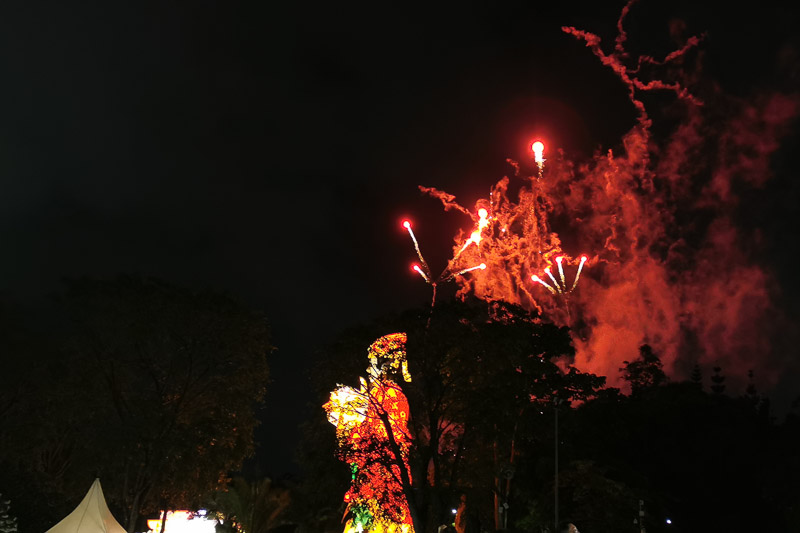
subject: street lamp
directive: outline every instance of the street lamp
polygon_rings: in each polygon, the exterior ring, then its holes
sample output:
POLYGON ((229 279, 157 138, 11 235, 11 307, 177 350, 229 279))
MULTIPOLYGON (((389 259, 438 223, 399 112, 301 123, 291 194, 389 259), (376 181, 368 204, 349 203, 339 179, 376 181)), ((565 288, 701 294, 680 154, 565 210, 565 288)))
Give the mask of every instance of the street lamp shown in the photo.
POLYGON ((555 426, 555 439, 554 446, 555 466, 554 485, 555 507, 555 527, 554 531, 558 533, 559 523, 559 483, 558 479, 559 469, 559 449, 558 426, 558 422, 559 406, 566 401, 557 397, 554 398, 555 426))

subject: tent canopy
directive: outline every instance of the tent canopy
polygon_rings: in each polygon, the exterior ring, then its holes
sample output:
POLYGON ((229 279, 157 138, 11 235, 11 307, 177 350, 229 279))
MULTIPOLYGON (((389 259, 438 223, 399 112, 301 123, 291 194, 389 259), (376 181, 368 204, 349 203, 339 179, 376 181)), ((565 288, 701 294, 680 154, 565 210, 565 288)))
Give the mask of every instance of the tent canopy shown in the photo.
POLYGON ((118 523, 111 513, 105 501, 99 479, 95 479, 87 494, 75 510, 45 533, 126 533, 125 529, 118 523))

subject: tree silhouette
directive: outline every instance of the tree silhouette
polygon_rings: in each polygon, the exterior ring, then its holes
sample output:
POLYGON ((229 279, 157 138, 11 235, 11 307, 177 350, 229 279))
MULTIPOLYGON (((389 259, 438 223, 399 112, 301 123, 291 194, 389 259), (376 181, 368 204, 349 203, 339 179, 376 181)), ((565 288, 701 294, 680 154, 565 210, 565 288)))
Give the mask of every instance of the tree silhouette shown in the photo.
POLYGON ((208 511, 214 513, 223 523, 217 528, 225 531, 247 533, 265 533, 280 524, 279 520, 281 516, 288 508, 291 502, 290 494, 288 489, 276 486, 271 479, 266 478, 250 481, 241 476, 236 476, 226 488, 218 491, 208 506, 208 511))
POLYGON ((543 323, 520 308, 502 303, 493 304, 452 302, 437 305, 427 326, 428 309, 416 310, 389 319, 379 327, 361 329, 353 333, 363 340, 346 339, 326 354, 323 365, 318 369, 328 384, 353 382, 353 376, 342 376, 343 367, 359 375, 363 372, 350 362, 373 341, 367 335, 401 331, 408 332, 407 359, 411 381, 396 381, 408 402, 410 414, 408 429, 412 444, 409 457, 411 488, 408 507, 417 514, 415 531, 435 531, 440 524, 453 522, 450 509, 457 506, 459 495, 467 491, 483 523, 498 522, 497 507, 505 508, 513 499, 515 476, 519 461, 537 447, 539 427, 550 425, 540 417, 543 410, 549 411, 555 396, 567 401, 589 399, 602 386, 603 380, 568 367, 565 373, 557 363, 573 354, 567 330, 543 323))
POLYGON ((758 393, 757 394, 757 389, 754 380, 754 373, 751 368, 748 372, 748 383, 745 390, 746 395, 751 398, 756 398, 758 393))
POLYGON ((722 368, 716 365, 713 369, 713 374, 710 379, 711 379, 712 384, 710 388, 713 393, 717 395, 721 395, 725 390, 725 377, 722 373, 722 368))
POLYGON ((697 362, 693 367, 690 379, 692 383, 697 384, 698 388, 702 389, 702 370, 697 362))
MULTIPOLYGON (((12 445, 0 451, 7 463, 19 465, 20 486, 38 486, 41 497, 76 506, 92 477, 102 477, 108 503, 127 530, 134 531, 141 514, 168 508, 197 506, 209 492, 225 485, 229 471, 239 469, 244 458, 252 453, 256 406, 263 397, 268 376, 266 357, 271 349, 266 319, 221 295, 185 290, 154 279, 124 277, 110 281, 84 279, 71 282, 59 300, 60 336, 55 339, 53 357, 42 361, 41 382, 26 376, 26 412, 19 414, 19 431, 8 436, 12 445)), ((49 528, 59 516, 45 505, 42 510, 50 521, 49 528)))
POLYGON ((663 365, 659 358, 653 351, 649 345, 645 344, 640 347, 639 358, 633 362, 623 361, 625 365, 621 370, 623 379, 630 384, 633 394, 638 394, 647 389, 659 386, 663 384, 668 380, 663 370, 663 365))
POLYGON ((0 492, 0 533, 17 533, 17 519, 11 514, 10 507, 10 501, 3 498, 0 492))

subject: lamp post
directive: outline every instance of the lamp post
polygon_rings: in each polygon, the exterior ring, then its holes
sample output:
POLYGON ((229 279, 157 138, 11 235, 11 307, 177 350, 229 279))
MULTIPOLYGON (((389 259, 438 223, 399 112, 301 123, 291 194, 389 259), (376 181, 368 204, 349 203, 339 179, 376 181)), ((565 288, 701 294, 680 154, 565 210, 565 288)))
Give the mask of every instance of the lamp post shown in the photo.
POLYGON ((558 533, 559 523, 559 483, 558 479, 559 471, 559 449, 558 426, 558 422, 559 406, 565 401, 556 397, 554 398, 555 426, 554 452, 555 462, 554 484, 555 514, 555 520, 554 529, 555 533, 558 533))

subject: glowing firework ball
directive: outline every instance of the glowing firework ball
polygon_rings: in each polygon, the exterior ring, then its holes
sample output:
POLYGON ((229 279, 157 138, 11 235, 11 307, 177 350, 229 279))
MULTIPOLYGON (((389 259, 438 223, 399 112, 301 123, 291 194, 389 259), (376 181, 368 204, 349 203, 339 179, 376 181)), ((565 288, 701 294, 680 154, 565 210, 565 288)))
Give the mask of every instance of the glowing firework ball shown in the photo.
POLYGON ((541 178, 542 176, 545 160, 543 156, 544 152, 544 144, 540 141, 536 140, 532 145, 531 148, 534 154, 534 160, 538 167, 539 171, 539 177, 541 178))

